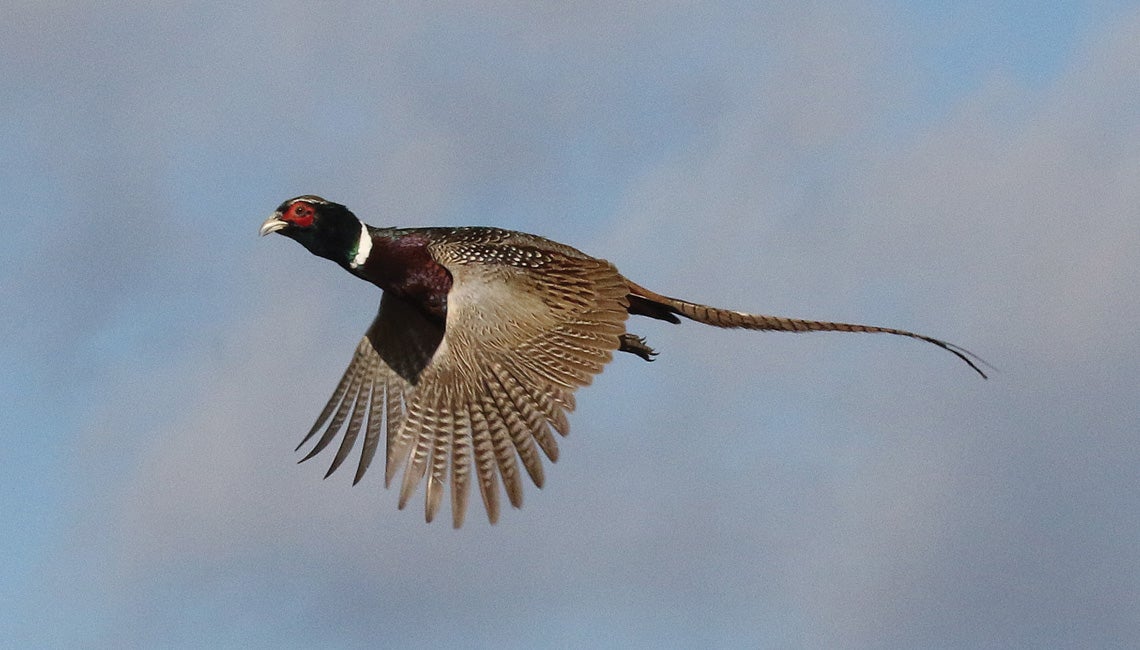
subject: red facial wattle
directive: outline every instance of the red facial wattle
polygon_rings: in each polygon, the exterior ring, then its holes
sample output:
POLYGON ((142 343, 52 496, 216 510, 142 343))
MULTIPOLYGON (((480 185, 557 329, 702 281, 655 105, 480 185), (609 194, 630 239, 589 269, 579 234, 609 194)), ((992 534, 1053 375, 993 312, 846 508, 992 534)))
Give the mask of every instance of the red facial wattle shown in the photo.
POLYGON ((297 201, 288 207, 288 209, 282 214, 281 219, 298 227, 306 228, 313 225, 315 214, 315 210, 313 206, 303 201, 297 201))

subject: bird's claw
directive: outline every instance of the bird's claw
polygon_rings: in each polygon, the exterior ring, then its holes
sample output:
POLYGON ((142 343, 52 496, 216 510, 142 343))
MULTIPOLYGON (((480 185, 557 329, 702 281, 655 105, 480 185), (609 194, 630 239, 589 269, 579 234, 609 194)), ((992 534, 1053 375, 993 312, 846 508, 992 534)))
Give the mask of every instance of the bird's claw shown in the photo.
POLYGON ((637 355, 647 361, 653 361, 653 359, 658 353, 647 345, 644 338, 629 333, 625 333, 619 336, 620 342, 619 350, 637 355))

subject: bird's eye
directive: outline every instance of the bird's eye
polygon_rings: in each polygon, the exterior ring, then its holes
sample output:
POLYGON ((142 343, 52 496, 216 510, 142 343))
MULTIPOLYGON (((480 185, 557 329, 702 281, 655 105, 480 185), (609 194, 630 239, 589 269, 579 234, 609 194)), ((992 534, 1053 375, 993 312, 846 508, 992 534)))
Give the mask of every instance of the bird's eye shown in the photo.
POLYGON ((299 202, 293 204, 286 212, 283 218, 299 227, 309 227, 313 224, 315 212, 311 206, 303 202, 299 202))

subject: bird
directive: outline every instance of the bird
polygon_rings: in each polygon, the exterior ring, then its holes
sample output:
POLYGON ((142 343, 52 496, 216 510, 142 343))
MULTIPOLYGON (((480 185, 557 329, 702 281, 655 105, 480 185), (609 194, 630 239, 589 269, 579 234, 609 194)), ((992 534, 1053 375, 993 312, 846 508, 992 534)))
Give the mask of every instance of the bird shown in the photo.
POLYGON ((928 336, 894 328, 760 315, 708 306, 655 293, 624 277, 612 263, 540 236, 491 227, 380 228, 365 224, 345 206, 310 194, 285 200, 260 227, 259 236, 280 233, 382 290, 378 312, 360 342, 334 392, 297 451, 324 429, 300 463, 314 457, 344 432, 325 477, 339 469, 363 433, 363 441, 352 484, 364 477, 384 437, 386 488, 401 473, 398 506, 402 511, 425 478, 425 519, 430 523, 438 513, 449 485, 453 527, 463 526, 472 482, 476 484, 491 525, 497 522, 501 510, 499 482, 511 507, 523 507, 523 471, 539 489, 546 482, 542 455, 554 464, 560 454, 555 433, 566 437, 576 389, 589 384, 618 351, 652 361, 657 354, 642 337, 626 331, 627 318, 637 315, 676 324, 681 318, 722 328, 800 332, 883 333, 920 340, 953 353, 984 378, 986 362, 962 347, 928 336))

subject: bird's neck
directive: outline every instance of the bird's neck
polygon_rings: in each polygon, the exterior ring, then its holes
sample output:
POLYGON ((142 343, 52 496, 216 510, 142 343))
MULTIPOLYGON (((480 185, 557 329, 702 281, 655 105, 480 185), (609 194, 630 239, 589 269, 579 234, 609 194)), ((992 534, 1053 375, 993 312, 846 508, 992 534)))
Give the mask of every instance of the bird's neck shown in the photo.
POLYGON ((373 245, 373 240, 372 235, 367 225, 361 221, 359 235, 356 244, 349 252, 348 266, 350 270, 354 271, 364 266, 371 253, 373 245))

